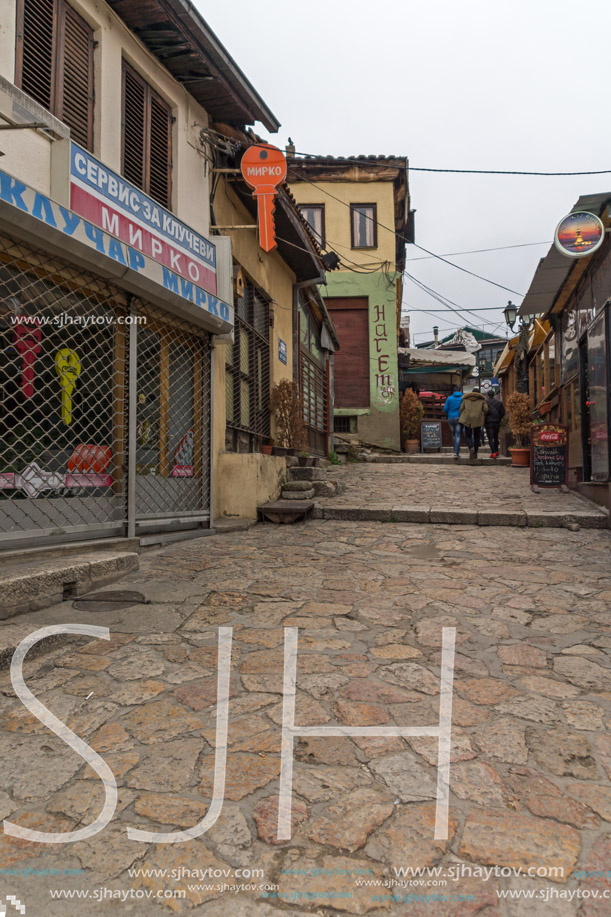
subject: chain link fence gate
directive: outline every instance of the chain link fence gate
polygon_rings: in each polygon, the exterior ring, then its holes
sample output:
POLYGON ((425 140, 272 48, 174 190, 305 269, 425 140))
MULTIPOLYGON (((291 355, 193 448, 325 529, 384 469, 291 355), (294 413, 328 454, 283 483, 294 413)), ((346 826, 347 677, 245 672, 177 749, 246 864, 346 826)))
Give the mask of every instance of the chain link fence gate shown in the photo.
POLYGON ((0 234, 0 546, 37 543, 52 537, 64 541, 155 529, 201 525, 210 514, 210 335, 140 301, 68 263, 0 234))
POLYGON ((210 335, 137 299, 132 302, 132 315, 140 320, 130 326, 130 334, 136 338, 135 376, 130 379, 132 404, 135 400, 135 466, 128 482, 128 505, 135 508, 136 530, 140 532, 158 530, 163 526, 181 527, 208 520, 210 516, 211 360, 210 335))

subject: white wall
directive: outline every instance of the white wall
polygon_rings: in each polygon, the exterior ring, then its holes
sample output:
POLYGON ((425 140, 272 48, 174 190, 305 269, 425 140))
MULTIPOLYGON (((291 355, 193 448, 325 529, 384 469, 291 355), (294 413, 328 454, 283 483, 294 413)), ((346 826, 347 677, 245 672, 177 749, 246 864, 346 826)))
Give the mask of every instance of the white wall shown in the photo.
MULTIPOLYGON (((204 170, 205 161, 198 147, 199 130, 208 124, 207 113, 144 47, 102 0, 70 0, 72 7, 94 28, 94 38, 98 43, 94 53, 94 72, 95 94, 93 155, 120 174, 121 168, 121 58, 129 62, 171 107, 175 120, 173 127, 172 211, 182 220, 204 235, 209 233, 209 182, 204 170)), ((50 162, 52 141, 40 132, 32 130, 3 131, 0 140, 0 168, 45 194, 52 196, 50 162)), ((15 76, 15 36, 16 0, 0 0, 0 74, 13 83, 15 76)), ((5 110, 6 100, 0 96, 0 112, 5 110)))

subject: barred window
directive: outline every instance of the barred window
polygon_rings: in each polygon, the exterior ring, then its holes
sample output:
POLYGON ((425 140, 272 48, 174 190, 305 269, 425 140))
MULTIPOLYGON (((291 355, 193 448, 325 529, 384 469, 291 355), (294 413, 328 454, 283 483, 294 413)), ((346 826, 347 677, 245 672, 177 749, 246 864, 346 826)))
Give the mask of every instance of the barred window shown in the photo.
POLYGON ((270 371, 269 318, 269 302, 250 282, 245 281, 243 295, 235 300, 234 342, 226 347, 226 418, 227 424, 226 447, 228 451, 251 452, 270 434, 269 390, 270 371))
POLYGON ((63 0, 17 0, 16 83, 20 88, 66 124, 70 128, 72 139, 88 150, 92 150, 93 142, 94 80, 93 73, 93 60, 94 42, 92 28, 63 0))
POLYGON ((325 359, 320 340, 320 330, 310 310, 302 301, 299 305, 298 315, 300 336, 300 355, 299 370, 300 390, 303 407, 303 418, 306 428, 308 447, 313 451, 325 453, 328 418, 328 397, 325 359))

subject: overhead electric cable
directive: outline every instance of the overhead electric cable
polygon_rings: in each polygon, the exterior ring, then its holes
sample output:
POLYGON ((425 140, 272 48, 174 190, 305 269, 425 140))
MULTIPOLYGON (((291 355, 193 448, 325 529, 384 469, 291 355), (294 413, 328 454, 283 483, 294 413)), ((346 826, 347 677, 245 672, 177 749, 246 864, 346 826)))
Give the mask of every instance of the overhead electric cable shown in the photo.
MULTIPOLYGON (((444 253, 442 257, 446 257, 498 251, 543 245, 548 245, 552 244, 550 239, 550 241, 517 244, 474 250, 469 250, 456 252, 444 253)), ((410 263, 415 261, 424 260, 428 260, 435 256, 429 255, 409 259, 410 263)))
MULTIPOLYGON (((523 298, 524 295, 514 290, 451 262, 441 256, 414 243, 410 243, 404 236, 372 217, 370 217, 366 214, 362 214, 366 219, 389 232, 407 244, 414 244, 416 248, 426 252, 429 255, 459 270, 490 284, 512 293, 523 298)), ((308 179, 300 178, 309 184, 346 207, 350 208, 350 203, 344 201, 326 189, 308 179)))
POLYGON ((430 256, 461 271, 516 295, 524 298, 524 295, 495 281, 490 280, 476 273, 447 260, 447 259, 430 251, 415 243, 411 243, 418 249, 426 252, 430 256))
POLYGON ((454 302, 420 281, 405 270, 404 275, 410 279, 422 290, 441 304, 445 306, 451 311, 458 314, 470 314, 477 318, 478 316, 469 309, 461 307, 454 302))
MULTIPOLYGON (((563 177, 591 175, 611 174, 611 169, 601 170, 561 171, 551 172, 541 171, 507 170, 463 169, 434 168, 430 167, 417 167, 408 165, 408 171, 456 174, 514 175, 553 177, 563 177)), ((340 163, 353 164, 363 166, 376 166, 387 167, 387 159, 402 159, 407 157, 382 157, 376 162, 376 157, 359 159, 359 158, 327 156, 296 151, 293 155, 306 157, 303 162, 312 161, 318 159, 325 159, 340 163)))

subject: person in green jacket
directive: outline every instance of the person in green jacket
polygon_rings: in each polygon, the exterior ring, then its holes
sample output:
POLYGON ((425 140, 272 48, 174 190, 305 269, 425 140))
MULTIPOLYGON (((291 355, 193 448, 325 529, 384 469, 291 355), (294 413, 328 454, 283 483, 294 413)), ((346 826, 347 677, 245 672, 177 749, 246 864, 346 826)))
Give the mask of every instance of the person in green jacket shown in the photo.
POLYGON ((459 419, 465 434, 465 440, 469 449, 469 455, 471 459, 477 458, 480 443, 481 431, 488 409, 485 397, 478 390, 464 395, 461 404, 459 419))

